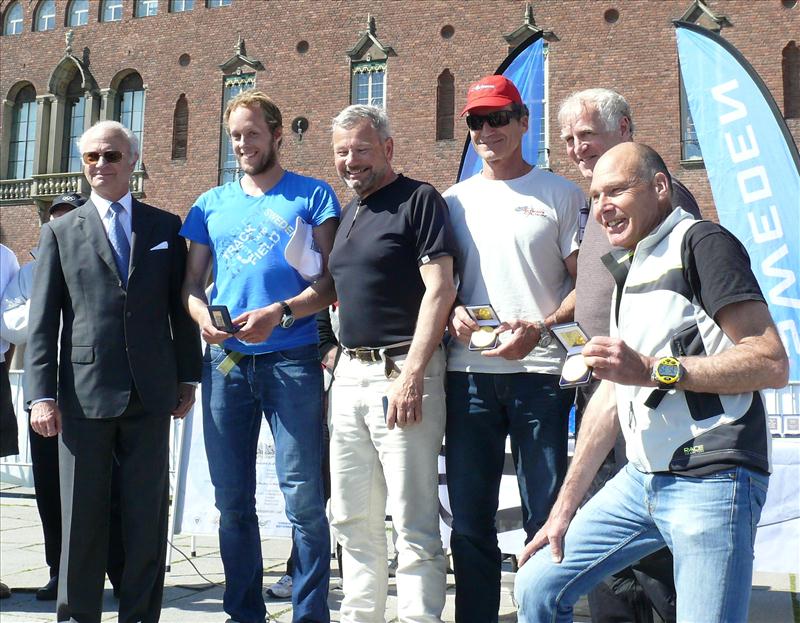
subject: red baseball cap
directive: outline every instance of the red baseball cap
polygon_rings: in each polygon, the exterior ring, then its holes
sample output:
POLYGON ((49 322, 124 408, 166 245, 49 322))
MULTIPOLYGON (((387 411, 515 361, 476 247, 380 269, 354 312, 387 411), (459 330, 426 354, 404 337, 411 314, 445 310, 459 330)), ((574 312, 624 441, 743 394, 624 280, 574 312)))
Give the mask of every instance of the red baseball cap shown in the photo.
POLYGON ((489 75, 470 85, 467 94, 467 103, 461 113, 461 117, 474 108, 486 107, 501 108, 514 103, 522 104, 522 99, 518 90, 512 81, 501 75, 489 75))

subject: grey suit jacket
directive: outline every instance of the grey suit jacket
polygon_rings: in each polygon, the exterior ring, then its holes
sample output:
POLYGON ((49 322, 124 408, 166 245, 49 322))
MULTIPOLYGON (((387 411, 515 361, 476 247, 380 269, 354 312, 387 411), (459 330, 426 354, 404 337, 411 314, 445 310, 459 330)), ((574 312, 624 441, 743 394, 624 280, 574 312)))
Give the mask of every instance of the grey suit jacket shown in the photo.
POLYGON ((178 234, 181 222, 177 216, 134 200, 132 207, 132 243, 128 287, 123 287, 99 213, 91 201, 61 218, 42 226, 29 320, 29 339, 25 357, 27 401, 56 396, 64 417, 101 418, 120 416, 127 406, 134 385, 147 413, 168 414, 176 405, 177 383, 200 380, 201 355, 198 328, 182 305, 180 295, 186 260, 186 243, 178 234), (63 316, 60 356, 58 351, 59 325, 63 316))

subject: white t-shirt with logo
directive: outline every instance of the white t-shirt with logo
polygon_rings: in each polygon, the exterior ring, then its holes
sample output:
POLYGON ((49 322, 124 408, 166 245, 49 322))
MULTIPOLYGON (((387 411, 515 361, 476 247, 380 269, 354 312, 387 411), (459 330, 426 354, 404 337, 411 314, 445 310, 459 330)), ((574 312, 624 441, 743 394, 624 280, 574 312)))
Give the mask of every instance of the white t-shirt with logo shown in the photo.
MULTIPOLYGON (((542 320, 555 311, 574 286, 563 260, 578 248, 577 233, 579 211, 584 202, 584 195, 576 185, 553 173, 534 168, 529 173, 511 180, 490 180, 478 174, 448 189, 443 195, 449 207, 457 246, 457 268, 460 280, 458 299, 464 305, 492 304, 501 321, 523 319, 529 321, 542 320)), ((548 348, 536 348, 522 360, 512 361, 499 357, 485 357, 478 351, 471 351, 458 340, 450 340, 447 370, 483 373, 510 373, 527 372, 560 374, 564 353, 554 340, 548 348)), ((511 333, 501 334, 501 342, 509 338, 511 333)))

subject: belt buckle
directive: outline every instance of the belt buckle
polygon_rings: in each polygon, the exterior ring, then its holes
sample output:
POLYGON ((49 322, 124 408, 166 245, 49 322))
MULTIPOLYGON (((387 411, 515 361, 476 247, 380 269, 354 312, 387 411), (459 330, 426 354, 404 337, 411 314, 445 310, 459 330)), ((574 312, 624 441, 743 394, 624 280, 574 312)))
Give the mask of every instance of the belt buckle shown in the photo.
POLYGON ((375 355, 375 350, 370 348, 362 347, 357 348, 352 350, 356 359, 366 362, 374 362, 378 361, 375 355))

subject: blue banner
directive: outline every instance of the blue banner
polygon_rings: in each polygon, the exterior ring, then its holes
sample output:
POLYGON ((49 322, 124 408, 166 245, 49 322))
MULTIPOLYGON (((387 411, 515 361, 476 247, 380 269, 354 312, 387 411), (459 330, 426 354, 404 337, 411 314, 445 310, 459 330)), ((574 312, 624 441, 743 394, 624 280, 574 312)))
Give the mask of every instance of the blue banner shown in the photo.
POLYGON ((759 282, 790 358, 792 382, 800 380, 800 208, 800 157, 779 109, 760 77, 739 52, 723 38, 693 24, 676 22, 678 52, 682 77, 720 222, 742 242, 750 255, 753 270, 759 282))
MULTIPOLYGON (((529 128, 522 141, 523 158, 529 163, 536 164, 538 160, 541 122, 543 114, 544 84, 544 40, 540 37, 529 40, 528 45, 516 49, 501 65, 495 73, 503 75, 513 82, 519 91, 523 101, 529 109, 529 128)), ((481 171, 483 163, 475 151, 468 136, 466 142, 458 177, 459 182, 472 176, 481 171)))

